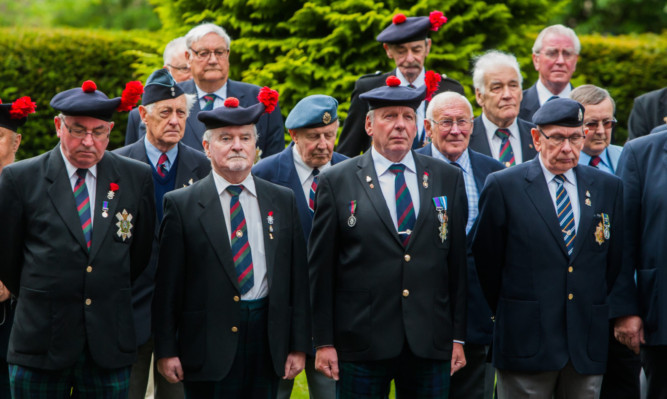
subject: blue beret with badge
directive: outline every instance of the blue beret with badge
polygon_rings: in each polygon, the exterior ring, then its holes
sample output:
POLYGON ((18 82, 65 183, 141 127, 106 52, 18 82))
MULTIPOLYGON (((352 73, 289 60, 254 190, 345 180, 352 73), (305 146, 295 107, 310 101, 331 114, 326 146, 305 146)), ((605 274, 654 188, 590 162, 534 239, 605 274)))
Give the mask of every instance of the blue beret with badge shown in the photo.
POLYGON ((400 86, 400 80, 395 76, 389 76, 386 80, 387 85, 376 88, 360 95, 359 98, 368 102, 370 110, 392 106, 406 106, 416 110, 420 105, 426 96, 426 85, 419 88, 410 88, 406 86, 400 86))
POLYGON ((439 27, 446 23, 447 19, 442 12, 436 10, 431 12, 428 17, 407 17, 403 14, 397 14, 392 18, 392 23, 381 32, 375 39, 379 42, 393 44, 398 44, 416 41, 426 39, 430 31, 437 31, 439 27))
POLYGON ((585 109, 583 105, 576 101, 568 98, 556 98, 543 104, 535 113, 531 119, 534 124, 539 126, 554 125, 566 127, 579 127, 583 125, 583 117, 585 109))
POLYGON ((288 129, 315 128, 325 126, 335 122, 338 118, 337 111, 338 103, 336 99, 330 96, 318 94, 309 96, 299 101, 289 114, 284 125, 288 129))
POLYGON ((184 94, 184 92, 176 83, 174 79, 167 69, 163 68, 153 72, 149 77, 146 82, 142 99, 142 105, 148 105, 159 101, 176 98, 184 94))
POLYGON ((53 108, 65 115, 74 116, 86 116, 110 122, 115 111, 129 111, 137 104, 143 92, 143 85, 137 81, 128 82, 121 96, 110 99, 104 92, 97 90, 97 86, 92 80, 88 80, 83 83, 81 87, 75 88, 58 93, 51 99, 50 104, 53 108))
POLYGON ((208 130, 229 126, 240 126, 256 124, 261 116, 265 113, 269 113, 273 111, 277 105, 279 96, 278 92, 267 87, 263 87, 259 92, 258 97, 258 103, 245 108, 240 106, 238 98, 232 97, 228 97, 224 102, 223 106, 214 109, 210 111, 202 111, 197 114, 197 118, 206 125, 208 130))

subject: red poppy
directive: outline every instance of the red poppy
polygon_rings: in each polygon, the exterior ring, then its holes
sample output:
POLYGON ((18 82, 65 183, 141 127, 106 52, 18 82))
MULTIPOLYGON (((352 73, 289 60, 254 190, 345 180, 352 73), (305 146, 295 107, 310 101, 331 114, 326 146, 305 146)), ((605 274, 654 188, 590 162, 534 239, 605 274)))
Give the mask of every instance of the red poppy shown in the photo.
POLYGON ((430 13, 429 18, 431 25, 431 30, 433 31, 437 31, 440 27, 446 23, 447 23, 448 19, 446 18, 442 12, 435 10, 430 13))
POLYGON ((113 192, 117 191, 119 189, 119 185, 116 183, 112 183, 114 182, 110 183, 110 190, 113 192))
POLYGON ((427 88, 426 96, 425 100, 430 101, 433 95, 438 90, 439 84, 442 78, 441 75, 433 71, 427 71, 425 74, 425 84, 427 88))
POLYGON ((117 111, 129 111, 134 108, 140 99, 143 92, 143 86, 141 82, 137 81, 132 81, 127 83, 125 88, 122 93, 121 98, 121 104, 117 107, 117 111))
POLYGON ((35 112, 36 103, 32 102, 30 97, 24 96, 14 101, 9 112, 11 118, 16 119, 21 119, 27 117, 28 114, 35 112))
POLYGON ((260 91, 258 95, 258 99, 265 107, 265 113, 271 113, 275 108, 278 102, 279 96, 278 92, 269 88, 265 86, 260 91))

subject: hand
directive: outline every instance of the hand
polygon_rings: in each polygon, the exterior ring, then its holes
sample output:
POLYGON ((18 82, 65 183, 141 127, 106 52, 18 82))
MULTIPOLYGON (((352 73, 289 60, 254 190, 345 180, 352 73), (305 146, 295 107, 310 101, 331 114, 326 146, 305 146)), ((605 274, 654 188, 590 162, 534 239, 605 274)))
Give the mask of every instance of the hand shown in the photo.
POLYGON ((331 346, 332 347, 324 347, 317 349, 316 353, 315 364, 315 369, 323 374, 329 378, 331 378, 338 382, 339 378, 339 373, 338 360, 337 353, 335 348, 331 346))
POLYGON ((305 368, 306 356, 304 352, 290 352, 285 363, 285 374, 282 379, 287 379, 292 380, 305 368))
POLYGON ((183 380, 184 375, 180 360, 178 357, 171 357, 169 358, 162 358, 157 361, 157 365, 159 373, 170 383, 176 383, 183 380))
POLYGON ((3 302, 7 300, 11 297, 11 293, 4 284, 0 281, 0 302, 3 302))
POLYGON ((454 373, 458 371, 466 365, 466 361, 463 346, 462 344, 456 342, 453 343, 453 347, 450 371, 450 376, 454 374, 454 373))
POLYGON ((617 318, 614 327, 614 337, 621 343, 625 345, 636 354, 639 354, 640 350, 640 344, 645 344, 643 325, 643 322, 639 316, 631 315, 617 318))

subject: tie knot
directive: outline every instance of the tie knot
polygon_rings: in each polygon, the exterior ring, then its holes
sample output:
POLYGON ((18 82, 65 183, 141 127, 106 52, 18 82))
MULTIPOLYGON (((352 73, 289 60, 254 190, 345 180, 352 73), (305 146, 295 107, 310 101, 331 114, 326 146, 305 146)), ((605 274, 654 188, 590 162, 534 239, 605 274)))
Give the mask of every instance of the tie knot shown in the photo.
POLYGON ((217 95, 213 93, 209 93, 205 95, 204 94, 203 99, 207 101, 207 102, 215 100, 217 97, 217 95))
POLYGON ((557 184, 562 185, 564 184, 565 180, 564 176, 560 174, 554 177, 554 181, 555 180, 557 184))
POLYGON ((238 197, 242 191, 244 187, 241 185, 231 185, 226 188, 226 189, 232 196, 233 197, 238 197))
POLYGON ((597 167, 597 166, 601 161, 601 157, 596 155, 596 156, 591 157, 590 162, 589 160, 589 165, 592 166, 597 167))
POLYGON ((416 86, 413 84, 411 83, 407 85, 407 87, 412 89, 416 89, 416 86))
POLYGON ((502 139, 506 139, 509 138, 510 134, 509 130, 502 128, 496 130, 495 134, 502 139))
POLYGON ((158 160, 158 164, 163 164, 167 162, 168 158, 166 154, 164 153, 162 153, 159 158, 158 160))
POLYGON ((461 165, 460 165, 456 162, 450 162, 450 164, 461 169, 462 169, 461 165))
POLYGON ((78 168, 80 169, 77 169, 76 173, 80 179, 85 179, 88 169, 78 168))
POLYGON ((314 176, 318 176, 319 172, 320 172, 318 168, 314 168, 312 172, 313 177, 314 176))
POLYGON ((389 169, 393 174, 397 175, 400 173, 404 173, 406 166, 402 164, 392 164, 389 168, 389 169))

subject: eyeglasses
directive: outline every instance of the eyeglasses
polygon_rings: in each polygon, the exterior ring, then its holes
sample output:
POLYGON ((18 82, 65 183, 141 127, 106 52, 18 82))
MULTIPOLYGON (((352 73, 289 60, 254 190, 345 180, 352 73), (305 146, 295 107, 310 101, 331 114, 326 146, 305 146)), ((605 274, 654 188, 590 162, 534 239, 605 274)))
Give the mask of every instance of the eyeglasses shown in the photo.
POLYGON ((439 126, 440 131, 446 131, 450 130, 454 125, 458 126, 460 130, 468 130, 472 124, 472 120, 462 119, 455 120, 445 119, 438 121, 432 119, 428 119, 433 123, 439 126))
POLYGON ((547 139, 550 141, 548 142, 555 146, 559 146, 563 145, 566 140, 569 141, 570 145, 576 146, 582 143, 585 137, 583 134, 574 134, 567 137, 562 135, 556 134, 548 136, 538 127, 539 132, 547 139))
POLYGON ((91 131, 89 131, 84 128, 76 127, 72 128, 68 125, 67 125, 63 119, 61 119, 62 123, 68 130, 69 134, 78 139, 84 139, 88 133, 93 139, 98 141, 102 141, 108 138, 110 134, 110 128, 97 128, 91 131))
POLYGON ((584 123, 584 126, 590 130, 588 131, 595 131, 599 125, 600 124, 602 124, 603 128, 606 129, 610 129, 614 128, 617 122, 617 120, 613 119, 609 119, 607 120, 599 120, 601 121, 594 120, 584 123))
POLYGON ((188 66, 182 66, 180 67, 169 64, 167 64, 167 66, 176 70, 180 72, 190 72, 191 68, 188 66))
POLYGON ((207 49, 197 51, 191 48, 190 49, 195 55, 198 60, 208 60, 213 53, 218 61, 227 58, 229 54, 229 49, 219 50, 212 51, 207 49))
POLYGON ((563 55, 562 56, 564 60, 569 61, 575 58, 578 54, 572 49, 564 49, 560 50, 555 48, 543 49, 540 53, 550 60, 554 60, 558 59, 559 55, 563 55))

